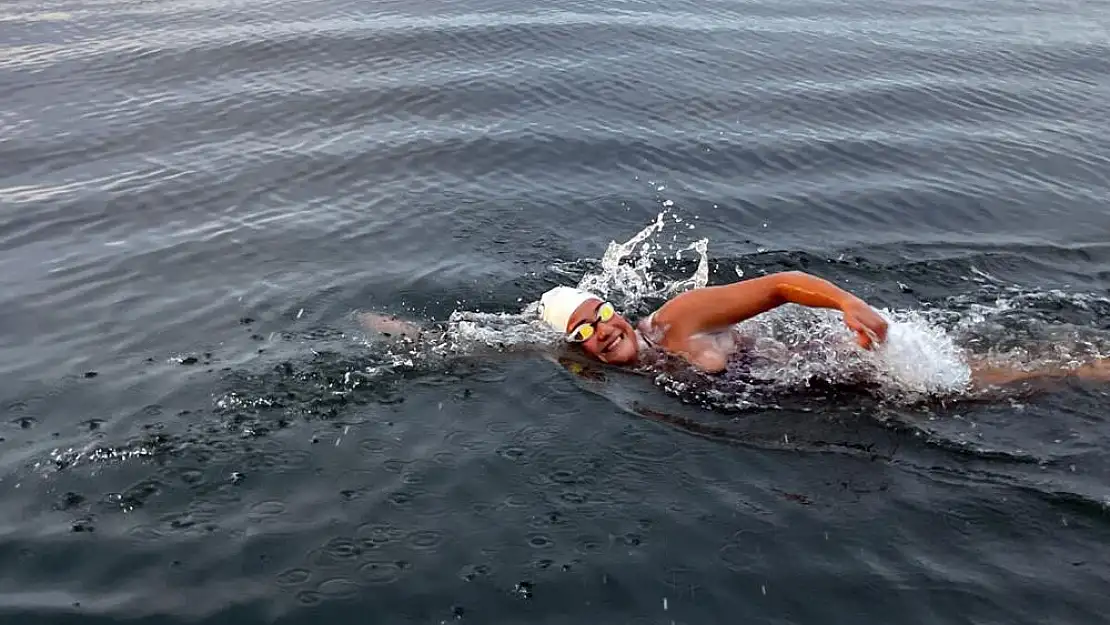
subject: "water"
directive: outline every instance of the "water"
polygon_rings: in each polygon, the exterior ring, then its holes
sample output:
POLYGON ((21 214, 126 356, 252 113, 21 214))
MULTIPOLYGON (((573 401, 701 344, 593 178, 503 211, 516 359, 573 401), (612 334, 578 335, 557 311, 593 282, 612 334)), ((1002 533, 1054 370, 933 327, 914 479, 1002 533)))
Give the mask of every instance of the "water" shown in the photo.
POLYGON ((1103 623, 1106 610, 1109 480, 1106 384, 1070 381, 1055 388, 978 396, 966 388, 969 357, 1025 366, 1110 355, 1109 315, 1110 11, 1103 2, 625 2, 528 5, 493 0, 435 3, 117 1, 35 3, 13 0, 0 7, 0 407, 0 621, 15 623, 720 623, 1103 623), (553 284, 581 284, 604 293, 635 319, 686 288, 797 268, 823 276, 864 297, 892 321, 891 344, 878 354, 859 354, 835 315, 784 307, 741 328, 760 348, 743 377, 705 378, 677 369, 642 375, 582 364, 535 320, 534 300, 553 284), (367 310, 403 315, 438 327, 415 344, 392 344, 362 333, 356 315, 367 310))

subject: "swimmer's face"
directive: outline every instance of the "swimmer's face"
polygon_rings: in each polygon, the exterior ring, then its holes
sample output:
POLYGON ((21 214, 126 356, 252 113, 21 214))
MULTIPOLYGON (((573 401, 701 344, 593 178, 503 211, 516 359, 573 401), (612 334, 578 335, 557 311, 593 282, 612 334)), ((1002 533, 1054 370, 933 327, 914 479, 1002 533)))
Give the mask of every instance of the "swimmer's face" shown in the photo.
POLYGON ((572 332, 581 324, 592 324, 596 331, 587 339, 579 344, 586 353, 604 363, 616 365, 627 365, 635 363, 638 358, 638 340, 633 327, 622 315, 616 313, 606 321, 599 320, 599 309, 604 302, 595 298, 583 302, 571 316, 568 322, 568 332, 572 332))

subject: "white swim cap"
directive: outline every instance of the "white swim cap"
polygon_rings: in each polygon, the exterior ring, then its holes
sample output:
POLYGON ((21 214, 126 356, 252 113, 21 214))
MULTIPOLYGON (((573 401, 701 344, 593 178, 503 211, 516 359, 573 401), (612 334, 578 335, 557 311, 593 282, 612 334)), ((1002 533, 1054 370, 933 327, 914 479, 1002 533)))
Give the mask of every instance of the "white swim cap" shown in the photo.
POLYGON ((543 294, 541 298, 541 304, 543 320, 556 331, 563 333, 568 331, 568 323, 575 310, 583 303, 591 299, 600 299, 595 295, 586 291, 571 287, 559 286, 551 289, 543 294))

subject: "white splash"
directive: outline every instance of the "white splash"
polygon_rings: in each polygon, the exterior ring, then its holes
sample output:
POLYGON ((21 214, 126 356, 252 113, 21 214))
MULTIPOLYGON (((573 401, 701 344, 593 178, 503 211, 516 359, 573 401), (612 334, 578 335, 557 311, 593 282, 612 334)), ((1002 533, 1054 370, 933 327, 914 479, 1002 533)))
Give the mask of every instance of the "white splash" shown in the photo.
MULTIPOLYGON (((669 251, 655 241, 655 237, 663 232, 669 211, 664 211, 658 214, 655 221, 623 243, 610 242, 596 273, 588 273, 582 277, 577 286, 612 300, 615 304, 628 308, 639 306, 647 298, 672 296, 689 289, 704 287, 708 281, 708 239, 703 238, 682 246, 673 242, 677 240, 677 235, 673 236, 669 251), (656 262, 673 255, 675 260, 681 260, 684 252, 694 252, 698 260, 698 264, 693 274, 686 278, 669 280, 653 274, 656 262)), ((682 224, 682 219, 675 217, 674 224, 682 224)))
POLYGON ((942 326, 928 320, 919 311, 893 311, 885 310, 880 312, 889 323, 887 340, 873 352, 866 352, 874 363, 878 381, 890 389, 916 395, 931 395, 957 393, 965 391, 971 380, 971 370, 964 353, 955 340, 942 326))
MULTIPOLYGON (((609 300, 627 314, 636 310, 647 298, 672 296, 687 289, 705 286, 708 281, 707 238, 686 243, 672 243, 669 248, 656 242, 668 225, 668 210, 657 214, 656 220, 622 243, 611 241, 597 268, 582 275, 575 286, 589 291, 609 300), (687 251, 697 256, 698 263, 693 273, 685 278, 669 279, 655 274, 656 264, 672 257, 679 261, 687 251)), ((445 341, 435 349, 441 353, 461 353, 480 346, 509 350, 521 347, 558 344, 562 337, 541 321, 538 299, 526 304, 519 313, 489 313, 455 310, 448 320, 445 341)), ((555 267, 556 272, 568 273, 564 267, 555 267)), ((672 224, 682 224, 681 218, 674 218, 672 224)))
POLYGON ((448 320, 444 343, 436 349, 441 353, 460 353, 476 346, 494 347, 502 349, 510 349, 523 346, 554 344, 562 337, 541 321, 538 302, 531 302, 519 313, 488 313, 465 311, 454 311, 448 320))
POLYGON ((887 341, 873 351, 861 348, 837 311, 786 305, 736 325, 736 332, 749 340, 751 353, 745 361, 744 376, 781 389, 803 387, 813 380, 848 384, 865 382, 879 385, 879 392, 886 397, 910 399, 923 395, 950 394, 964 391, 970 379, 970 369, 955 339, 941 326, 917 311, 877 310, 889 323, 887 341))
MULTIPOLYGON (((698 379, 671 372, 655 373, 656 382, 674 392, 695 392, 715 405, 749 407, 761 404, 753 382, 785 391, 802 388, 816 380, 832 383, 878 385, 878 392, 887 399, 913 401, 925 396, 959 395, 967 390, 973 374, 961 342, 969 330, 993 326, 999 316, 1021 307, 1022 300, 1063 297, 1081 307, 1095 304, 1079 297, 1053 292, 1031 294, 1007 292, 994 303, 968 302, 924 310, 879 310, 889 323, 888 340, 875 351, 859 348, 838 311, 786 305, 734 326, 735 334, 748 341, 737 374, 698 379)), ((668 205, 654 220, 624 242, 611 241, 600 261, 577 261, 553 266, 553 272, 577 278, 577 286, 609 300, 633 320, 652 311, 648 308, 683 291, 708 285, 708 239, 689 236, 690 221, 673 215, 668 205)), ((433 352, 443 355, 493 347, 504 351, 558 345, 561 336, 541 322, 538 301, 531 301, 517 313, 487 313, 457 310, 451 315, 441 340, 431 347, 433 352)), ((742 279, 744 271, 738 266, 735 273, 742 279)), ((411 357, 418 349, 401 355, 411 357)))

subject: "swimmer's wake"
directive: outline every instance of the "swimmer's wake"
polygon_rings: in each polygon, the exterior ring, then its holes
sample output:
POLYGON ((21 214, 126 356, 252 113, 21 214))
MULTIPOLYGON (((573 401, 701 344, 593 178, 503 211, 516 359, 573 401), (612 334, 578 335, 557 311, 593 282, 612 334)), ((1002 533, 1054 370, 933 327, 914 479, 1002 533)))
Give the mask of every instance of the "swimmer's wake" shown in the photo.
MULTIPOLYGON (((901 403, 974 397, 990 387, 1075 377, 1110 378, 1110 366, 1103 364, 1102 351, 1084 342, 1085 358, 1056 342, 1054 358, 1031 358, 1026 350, 1001 351, 974 334, 984 310, 962 316, 943 309, 899 310, 876 308, 873 313, 884 323, 885 340, 873 341, 872 319, 850 331, 842 311, 785 302, 730 326, 729 331, 698 340, 697 347, 715 350, 726 340, 734 354, 710 376, 693 366, 675 366, 674 359, 641 359, 632 369, 650 376, 661 388, 711 407, 725 409, 758 409, 776 396, 827 384, 863 388, 885 401, 901 403)), ((598 263, 579 262, 554 266, 552 270, 575 281, 573 288, 556 288, 549 292, 546 320, 544 301, 529 302, 518 314, 456 311, 430 341, 426 330, 414 331, 426 342, 426 349, 409 348, 399 359, 407 362, 425 352, 440 356, 475 354, 483 350, 556 352, 567 350, 563 329, 590 332, 591 337, 577 336, 584 349, 597 344, 600 359, 612 362, 614 357, 630 358, 630 324, 618 333, 622 315, 596 318, 599 302, 608 302, 624 314, 647 316, 654 306, 692 291, 707 289, 709 280, 708 239, 679 242, 677 234, 664 244, 669 214, 663 211, 657 219, 623 243, 612 242, 598 263), (589 297, 595 297, 593 309, 585 311, 589 297), (584 312, 574 318, 578 305, 584 312)), ((818 300, 820 306, 838 307, 840 300, 853 302, 855 297, 806 279, 786 288, 801 290, 801 301, 818 300), (827 294, 806 294, 811 288, 826 288, 827 294)), ((370 313, 363 320, 373 330, 401 322, 370 313)), ((639 332, 640 344, 651 336, 639 332)), ((683 224, 680 218, 672 218, 671 225, 683 224)), ((860 314, 872 314, 864 304, 860 314)), ((686 314, 703 314, 697 308, 686 314)))

